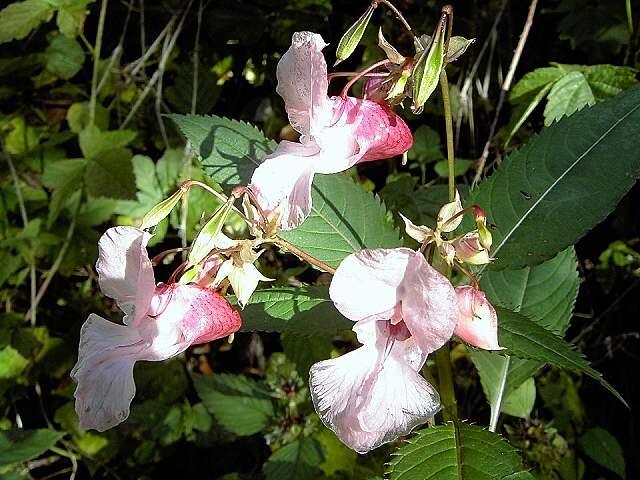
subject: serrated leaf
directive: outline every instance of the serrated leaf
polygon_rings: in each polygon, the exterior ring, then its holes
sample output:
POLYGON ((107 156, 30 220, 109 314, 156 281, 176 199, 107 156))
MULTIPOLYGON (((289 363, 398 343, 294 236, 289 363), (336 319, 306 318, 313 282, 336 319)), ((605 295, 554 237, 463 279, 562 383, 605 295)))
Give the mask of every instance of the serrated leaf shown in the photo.
POLYGON ((191 374, 195 389, 207 410, 225 430, 238 435, 251 435, 261 431, 269 424, 274 415, 273 403, 268 391, 258 382, 242 375, 222 374, 205 375, 191 374))
POLYGON ((391 248, 401 246, 400 234, 387 219, 386 209, 380 199, 353 182, 349 177, 341 176, 316 175, 313 183, 312 194, 313 205, 310 214, 302 225, 293 230, 281 232, 280 236, 297 246, 309 254, 336 268, 342 260, 351 253, 367 248, 391 248))
POLYGON ((520 458, 515 449, 508 444, 501 436, 476 426, 460 423, 456 425, 450 423, 421 430, 404 445, 394 453, 387 470, 390 480, 501 480, 506 476, 523 470, 520 458))
POLYGON ((536 69, 523 76, 513 87, 509 96, 512 103, 517 104, 527 102, 541 90, 547 86, 559 80, 566 73, 554 65, 553 67, 545 67, 536 69))
POLYGON ((132 157, 130 150, 123 148, 114 148, 114 149, 103 152, 92 158, 88 163, 85 173, 85 183, 87 187, 87 191, 91 196, 119 199, 131 199, 135 197, 136 191, 135 177, 131 161, 132 157))
POLYGON ((24 0, 26 1, 12 3, 0 11, 0 44, 8 42, 12 40, 19 40, 25 37, 41 23, 50 20, 54 10, 46 1, 40 0, 24 0))
POLYGON ((302 437, 284 446, 271 455, 265 464, 264 468, 267 480, 295 479, 298 480, 315 480, 320 472, 319 465, 324 458, 321 446, 319 442, 313 438, 307 437, 302 437))
POLYGON ((277 287, 275 288, 255 291, 251 297, 248 304, 242 312, 243 325, 241 330, 249 331, 285 332, 304 336, 323 335, 331 335, 340 330, 352 328, 353 323, 342 316, 335 307, 328 294, 328 287, 277 287))
POLYGON ((23 429, 11 429, 0 431, 0 465, 5 465, 25 462, 26 461, 39 456, 53 446, 58 440, 64 436, 64 433, 48 429, 25 430, 23 429))
POLYGON ((501 346, 507 348, 508 352, 520 358, 536 360, 549 363, 560 368, 578 369, 599 382, 626 406, 629 406, 616 389, 611 386, 602 376, 599 372, 592 368, 582 354, 576 351, 573 346, 565 341, 560 337, 533 322, 522 315, 502 308, 497 307, 499 330, 499 342, 501 346))
POLYGON ((614 96, 638 83, 637 76, 638 71, 629 67, 617 66, 606 64, 583 66, 581 70, 588 82, 597 101, 601 101, 614 96))
POLYGON ((227 190, 231 187, 241 184, 247 185, 250 181, 253 172, 264 156, 275 150, 276 142, 266 138, 262 132, 252 125, 243 122, 216 116, 182 115, 173 114, 169 116, 178 126, 185 136, 192 144, 196 152, 201 159, 204 172, 227 190))
POLYGON ((76 75, 82 67, 85 58, 84 51, 81 46, 75 39, 69 38, 63 35, 57 35, 50 39, 50 43, 45 52, 47 56, 47 62, 46 67, 49 72, 62 79, 67 80, 76 75))
POLYGON ((615 437, 605 429, 597 427, 589 430, 580 437, 578 442, 582 450, 594 461, 601 466, 610 470, 622 478, 626 478, 625 465, 625 461, 623 451, 619 443, 615 437))
POLYGON ((547 104, 544 111, 545 126, 548 126, 564 117, 570 115, 586 106, 590 106, 594 104, 596 100, 585 76, 580 71, 573 71, 564 76, 554 83, 547 97, 547 104))
MULTIPOLYGON (((480 285, 491 303, 523 314, 540 325, 562 336, 568 327, 579 286, 577 271, 577 261, 574 250, 570 248, 562 252, 552 259, 539 265, 516 270, 486 271, 481 279, 480 285)), ((479 372, 483 389, 492 408, 513 394, 520 385, 545 363, 515 358, 507 358, 495 352, 472 350, 470 354, 479 372), (505 388, 500 389, 501 382, 507 368, 505 388)))
POLYGON ((524 147, 508 156, 494 174, 482 182, 470 195, 467 204, 478 204, 484 208, 490 222, 494 225, 492 255, 497 259, 489 266, 494 269, 515 268, 538 264, 573 244, 591 228, 604 219, 640 176, 640 158, 634 145, 629 139, 640 135, 640 87, 632 87, 614 98, 585 109, 546 129, 524 147))

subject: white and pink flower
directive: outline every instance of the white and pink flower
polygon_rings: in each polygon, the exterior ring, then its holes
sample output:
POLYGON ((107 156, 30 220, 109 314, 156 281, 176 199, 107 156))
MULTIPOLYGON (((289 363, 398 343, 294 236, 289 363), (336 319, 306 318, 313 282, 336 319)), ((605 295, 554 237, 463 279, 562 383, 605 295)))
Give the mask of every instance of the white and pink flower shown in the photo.
POLYGON ((338 358, 322 361, 312 366, 309 381, 313 402, 322 420, 349 447, 361 453, 366 452, 409 432, 416 426, 434 416, 440 409, 439 395, 419 373, 429 354, 439 348, 450 339, 458 321, 458 310, 455 291, 449 280, 429 265, 422 254, 406 248, 364 250, 348 256, 339 266, 330 287, 330 295, 340 313, 357 323, 353 328, 363 346, 338 358))
POLYGON ((292 38, 292 45, 279 62, 277 69, 277 91, 284 100, 291 125, 301 134, 299 142, 282 141, 274 153, 266 157, 254 173, 250 185, 264 211, 275 218, 280 228, 286 230, 294 228, 302 223, 311 210, 311 185, 315 173, 331 174, 343 171, 358 163, 392 157, 408 150, 412 144, 412 135, 406 123, 388 107, 372 101, 349 97, 328 97, 327 66, 321 50, 327 45, 319 34, 308 32, 295 32, 292 38))
POLYGON ((99 242, 99 258, 96 265, 100 287, 104 294, 114 299, 125 315, 122 324, 116 324, 95 314, 90 315, 81 329, 78 360, 70 375, 77 382, 75 407, 82 429, 108 430, 128 418, 130 404, 135 394, 133 367, 137 361, 156 361, 168 359, 186 350, 190 345, 204 343, 227 336, 239 329, 241 325, 240 316, 221 295, 208 288, 194 284, 156 284, 151 263, 146 251, 146 245, 151 235, 133 227, 117 227, 107 230, 99 242))

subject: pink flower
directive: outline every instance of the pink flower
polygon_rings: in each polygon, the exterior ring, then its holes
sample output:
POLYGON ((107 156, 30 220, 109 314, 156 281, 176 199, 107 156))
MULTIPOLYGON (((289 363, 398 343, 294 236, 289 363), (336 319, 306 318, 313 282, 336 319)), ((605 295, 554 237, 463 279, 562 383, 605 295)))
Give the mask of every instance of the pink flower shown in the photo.
POLYGON ((208 342, 231 334, 239 329, 241 322, 239 315, 222 296, 212 290, 194 284, 182 285, 176 284, 156 286, 152 266, 146 251, 146 245, 151 235, 133 227, 117 227, 107 230, 99 242, 99 258, 96 265, 100 287, 104 294, 114 299, 125 315, 123 325, 111 322, 95 314, 90 315, 81 328, 78 360, 70 375, 76 382, 75 405, 82 429, 108 430, 128 418, 130 404, 135 394, 133 368, 136 361, 156 361, 168 359, 186 350, 190 345, 208 342))
POLYGON ((409 432, 415 427, 435 415, 440 408, 439 396, 430 384, 418 374, 429 355, 449 340, 458 321, 458 310, 455 291, 449 280, 429 265, 422 254, 406 248, 364 250, 348 256, 339 266, 330 287, 330 296, 340 312, 357 323, 353 328, 363 346, 338 358, 323 361, 312 365, 309 381, 313 402, 322 420, 349 447, 361 453, 366 452, 409 432))
POLYGON ((299 143, 282 141, 274 153, 266 157, 261 165, 254 172, 250 186, 265 212, 276 217, 281 228, 286 230, 294 228, 302 223, 311 210, 311 184, 315 173, 329 174, 344 171, 357 163, 391 157, 407 151, 412 145, 412 134, 405 122, 387 107, 371 101, 348 97, 328 97, 327 66, 321 50, 327 45, 320 35, 309 32, 295 32, 292 38, 292 45, 279 62, 277 69, 278 86, 277 91, 284 100, 291 125, 301 134, 299 143))
POLYGON ((462 286, 455 289, 459 308, 459 319, 454 332, 461 339, 466 342, 477 347, 488 350, 499 350, 503 348, 498 345, 497 330, 497 316, 495 310, 489 301, 486 300, 485 294, 481 291, 471 286, 462 286))

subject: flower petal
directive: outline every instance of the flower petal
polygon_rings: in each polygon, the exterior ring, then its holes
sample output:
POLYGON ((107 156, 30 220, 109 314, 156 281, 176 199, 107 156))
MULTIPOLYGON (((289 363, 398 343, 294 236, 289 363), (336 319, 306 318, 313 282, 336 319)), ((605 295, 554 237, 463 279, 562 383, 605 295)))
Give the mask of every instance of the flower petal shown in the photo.
POLYGON ((459 319, 454 333, 464 341, 477 347, 488 350, 499 350, 503 348, 498 345, 497 328, 497 316, 495 310, 483 292, 470 286, 462 286, 455 289, 458 301, 459 311, 459 319))
POLYGON ((306 31, 293 33, 291 46, 282 57, 277 66, 277 77, 278 83, 276 91, 285 100, 285 106, 292 127, 304 136, 313 135, 329 122, 331 113, 327 92, 328 88, 327 67, 322 51, 326 44, 320 35, 306 31))
POLYGON ((107 230, 100 239, 98 243, 99 255, 96 266, 100 288, 104 294, 114 299, 120 308, 125 314, 125 323, 135 323, 145 316, 155 291, 155 281, 152 266, 147 253, 146 247, 151 235, 136 228, 125 226, 119 226, 107 230))
POLYGON ((141 359, 141 353, 146 347, 137 330, 132 327, 115 324, 92 313, 82 327, 79 351, 79 358, 71 373, 71 378, 78 384, 74 394, 76 399, 75 406, 82 429, 93 429, 103 431, 113 427, 125 420, 129 414, 129 406, 135 394, 135 386, 133 376, 133 367, 135 362, 141 359))
MULTIPOLYGON (((323 422, 348 446, 361 454, 408 433, 415 427, 433 416, 439 409, 439 396, 432 386, 418 374, 407 360, 407 347, 404 342, 389 343, 388 322, 365 322, 366 329, 376 328, 376 340, 338 358, 315 363, 311 368, 309 384, 314 405, 323 422)), ((359 332, 366 338, 370 338, 370 332, 359 332)))
POLYGON ((330 286, 330 297, 340 312, 348 318, 354 321, 359 321, 365 319, 391 319, 395 305, 400 301, 395 291, 401 283, 409 260, 414 256, 415 252, 407 248, 397 248, 395 249, 381 249, 363 250, 350 255, 343 260, 337 269, 330 286))
POLYGON ((402 316, 406 325, 424 354, 427 355, 436 350, 449 340, 458 321, 458 309, 455 291, 449 280, 429 265, 422 254, 418 252, 413 252, 414 254, 407 266, 405 274, 401 284, 398 289, 398 295, 402 302, 402 316))
POLYGON ((251 180, 250 187, 257 197, 260 205, 267 215, 273 213, 280 216, 280 227, 285 230, 294 228, 303 222, 311 210, 311 185, 315 171, 314 167, 315 161, 319 154, 319 148, 312 142, 305 145, 282 140, 275 152, 265 158, 263 163, 255 170, 251 180))

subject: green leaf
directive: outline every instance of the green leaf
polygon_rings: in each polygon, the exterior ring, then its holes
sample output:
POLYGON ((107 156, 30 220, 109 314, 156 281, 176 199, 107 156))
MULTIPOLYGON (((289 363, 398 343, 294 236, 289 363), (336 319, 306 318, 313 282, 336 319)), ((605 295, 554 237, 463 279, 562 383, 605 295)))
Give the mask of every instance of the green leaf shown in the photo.
POLYGON ((509 395, 505 397, 501 410, 505 413, 509 415, 521 418, 528 418, 534 406, 536 397, 536 387, 534 379, 530 377, 526 380, 509 395))
POLYGON ((513 87, 510 94, 510 101, 515 104, 527 103, 541 90, 560 79, 565 74, 561 68, 554 66, 552 67, 545 67, 536 69, 523 76, 513 87))
POLYGON ((551 125, 554 121, 558 121, 564 116, 568 116, 585 107, 595 104, 595 98, 587 80, 581 72, 577 71, 572 71, 554 83, 547 97, 547 104, 544 111, 545 126, 551 125))
POLYGON ((116 148, 105 151, 94 157, 89 161, 85 174, 85 182, 87 187, 87 191, 91 196, 119 199, 131 199, 135 197, 136 191, 135 177, 131 160, 132 156, 130 150, 123 148, 116 148))
POLYGON ((248 185, 254 170, 259 164, 261 159, 276 149, 276 143, 266 138, 262 132, 250 124, 217 116, 183 115, 173 114, 167 116, 175 121, 185 136, 192 144, 196 152, 202 160, 202 165, 205 172, 225 189, 241 184, 248 185))
POLYGON ((599 382, 626 406, 629 406, 615 388, 605 381, 601 374, 592 368, 581 353, 574 350, 573 346, 565 341, 560 337, 533 322, 520 314, 499 307, 495 309, 498 313, 499 333, 499 343, 516 357, 546 362, 558 367, 576 369, 581 371, 599 382))
POLYGON ((601 101, 614 96, 638 83, 637 76, 638 71, 629 67, 616 66, 607 64, 602 64, 583 67, 581 69, 590 86, 597 101, 601 101))
POLYGON ((58 440, 64 436, 64 433, 48 429, 25 430, 21 429, 12 429, 8 430, 0 431, 0 465, 5 465, 25 462, 40 455, 45 452, 54 445, 58 440))
POLYGON ((413 134, 413 144, 411 148, 408 152, 408 159, 417 161, 420 163, 426 163, 442 159, 444 158, 441 147, 441 141, 439 133, 432 128, 426 125, 420 125, 413 134))
POLYGON ((399 233, 387 219, 386 209, 378 197, 366 191, 352 181, 349 177, 341 176, 316 175, 312 189, 313 206, 310 214, 302 225, 291 231, 281 232, 280 236, 297 246, 309 254, 336 268, 342 260, 351 253, 367 248, 391 248, 401 246, 399 233))
POLYGON ((47 58, 47 63, 46 67, 49 72, 62 79, 67 80, 76 75, 82 67, 85 57, 84 52, 80 44, 74 39, 69 38, 63 35, 57 35, 50 39, 49 47, 45 51, 47 58))
POLYGON ((321 446, 319 442, 313 438, 307 437, 302 437, 281 448, 271 455, 265 464, 264 468, 267 480, 295 479, 298 480, 315 480, 320 472, 318 467, 324 458, 321 446))
POLYGON ((68 37, 72 38, 82 33, 85 18, 88 12, 87 5, 94 2, 94 0, 71 0, 73 1, 62 2, 59 7, 56 19, 56 22, 61 33, 68 37))
POLYGON ((539 265, 515 270, 489 270, 483 274, 480 284, 481 288, 486 294, 488 299, 492 304, 501 306, 507 309, 519 312, 558 335, 563 336, 569 325, 579 286, 579 279, 577 269, 577 259, 573 248, 568 248, 549 260, 539 265))
POLYGON ((495 173, 481 183, 471 194, 466 204, 478 204, 485 209, 490 222, 494 224, 492 255, 498 259, 489 266, 496 269, 515 268, 538 264, 573 244, 589 230, 607 216, 640 175, 640 160, 635 147, 628 139, 640 135, 640 87, 632 87, 616 97, 579 112, 544 130, 539 136, 504 160, 495 173))
POLYGON ((594 461, 601 466, 610 470, 622 478, 626 478, 624 454, 620 445, 616 438, 605 429, 597 427, 589 430, 580 437, 578 442, 582 450, 594 461))
POLYGON ((332 431, 324 427, 318 432, 313 435, 321 444, 324 455, 324 461, 319 465, 323 473, 327 476, 332 477, 338 472, 344 472, 349 476, 346 478, 354 478, 353 472, 357 462, 358 454, 342 443, 332 431))
POLYGON ((60 212, 72 195, 81 188, 84 174, 88 162, 84 159, 67 159, 48 163, 43 174, 43 181, 44 185, 53 190, 49 205, 48 226, 53 225, 60 212))
MULTIPOLYGON (((562 336, 568 327, 579 286, 577 271, 577 261, 573 248, 569 248, 548 261, 536 266, 515 270, 486 271, 481 279, 480 286, 491 303, 523 314, 540 325, 562 336)), ((508 399, 521 384, 545 363, 515 358, 508 359, 502 355, 494 352, 470 350, 471 357, 479 372, 483 389, 492 408, 502 402, 502 398, 508 399), (501 382, 507 368, 505 388, 500 389, 501 382)))
POLYGON ((47 1, 41 0, 24 0, 26 1, 12 3, 0 11, 0 44, 8 42, 12 40, 19 40, 25 37, 42 22, 46 22, 50 20, 54 11, 47 1))
MULTIPOLYGON (((463 175, 467 172, 474 162, 472 160, 462 159, 456 158, 454 165, 454 176, 457 177, 463 175)), ((448 178, 448 163, 445 159, 437 162, 434 166, 434 170, 439 176, 444 178, 448 178)))
POLYGON ((520 458, 515 449, 508 444, 500 435, 490 432, 479 427, 462 423, 455 425, 451 423, 421 430, 396 452, 389 463, 387 472, 390 480, 501 480, 506 476, 523 470, 520 458))
POLYGON ((296 364, 296 369, 301 377, 308 381, 310 367, 315 363, 329 358, 332 350, 331 336, 304 336, 286 333, 281 336, 281 340, 284 352, 288 359, 296 364))
POLYGON ((353 323, 342 316, 329 298, 327 287, 280 287, 264 290, 258 290, 254 292, 242 313, 243 324, 242 331, 252 331, 285 332, 304 336, 323 335, 331 335, 340 330, 352 328, 353 323))
POLYGON ((15 349, 12 346, 8 345, 1 349, 0 350, 0 380, 4 380, 13 379, 21 375, 30 362, 15 349))
POLYGON ((222 374, 216 374, 208 376, 196 374, 192 374, 194 386, 205 407, 223 428, 232 433, 239 435, 251 435, 259 432, 269 425, 274 415, 273 404, 268 392, 260 383, 242 375, 222 374))
POLYGON ((79 133, 79 142, 83 155, 88 159, 96 157, 102 153, 107 152, 113 149, 124 147, 133 141, 137 134, 135 131, 128 130, 102 131, 96 126, 88 126, 79 133))

